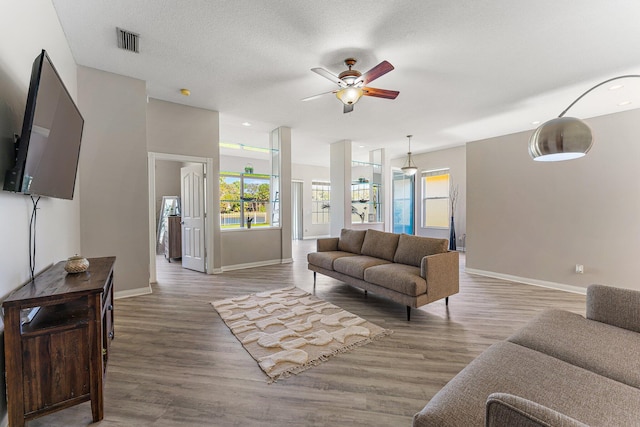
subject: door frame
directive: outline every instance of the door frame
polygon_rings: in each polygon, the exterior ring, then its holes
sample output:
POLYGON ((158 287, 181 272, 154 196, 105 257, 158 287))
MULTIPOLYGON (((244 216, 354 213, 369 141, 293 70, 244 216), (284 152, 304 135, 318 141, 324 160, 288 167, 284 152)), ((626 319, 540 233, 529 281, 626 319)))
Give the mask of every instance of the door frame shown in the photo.
POLYGON ((292 234, 292 241, 293 237, 296 233, 293 226, 297 223, 295 219, 298 219, 300 231, 299 240, 304 240, 304 181, 296 179, 292 179, 291 183, 291 187, 292 203, 291 202, 292 214, 291 218, 292 220, 292 228, 291 226, 292 234), (293 202, 294 188, 294 184, 301 184, 301 188, 299 202, 299 213, 297 210, 294 214, 294 208, 296 207, 293 202))
POLYGON ((213 159, 211 158, 162 153, 156 152, 148 152, 148 158, 149 214, 149 231, 150 277, 150 283, 157 283, 156 270, 156 256, 155 244, 157 217, 155 203, 156 196, 155 179, 156 179, 155 168, 157 160, 165 160, 186 163, 200 163, 204 165, 205 171, 205 260, 205 274, 214 274, 214 268, 213 264, 214 254, 214 216, 210 213, 214 212, 213 197, 207 197, 207 192, 214 188, 214 174, 213 159))

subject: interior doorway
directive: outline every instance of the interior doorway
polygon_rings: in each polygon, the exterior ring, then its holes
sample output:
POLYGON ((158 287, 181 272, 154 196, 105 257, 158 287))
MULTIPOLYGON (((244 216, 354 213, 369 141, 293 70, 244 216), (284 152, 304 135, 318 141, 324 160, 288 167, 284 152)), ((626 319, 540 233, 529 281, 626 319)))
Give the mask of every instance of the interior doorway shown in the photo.
MULTIPOLYGON (((167 192, 180 195, 183 199, 181 187, 182 183, 180 169, 186 166, 193 166, 202 171, 202 195, 200 200, 202 215, 202 221, 199 245, 200 250, 198 254, 203 267, 195 269, 213 275, 213 215, 206 216, 206 212, 213 212, 212 197, 206 197, 206 188, 213 188, 210 182, 212 178, 205 172, 213 170, 213 160, 209 158, 150 152, 148 156, 149 202, 149 227, 150 239, 149 243, 150 263, 150 283, 155 283, 157 279, 156 269, 157 265, 157 259, 164 259, 156 255, 158 232, 157 227, 159 223, 163 193, 167 192), (174 175, 173 171, 177 171, 174 175)), ((184 243, 182 233, 184 224, 180 224, 181 252, 179 257, 183 259, 184 243)), ((181 199, 180 208, 181 215, 185 209, 181 199)), ((169 259, 173 262, 181 262, 181 259, 169 259)))

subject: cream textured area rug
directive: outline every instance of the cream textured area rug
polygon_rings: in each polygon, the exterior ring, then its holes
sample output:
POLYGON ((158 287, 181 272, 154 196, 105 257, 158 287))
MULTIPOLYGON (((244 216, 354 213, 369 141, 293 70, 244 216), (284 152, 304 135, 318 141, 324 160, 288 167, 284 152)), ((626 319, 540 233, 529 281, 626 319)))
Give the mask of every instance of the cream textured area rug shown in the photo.
POLYGON ((330 356, 348 351, 358 346, 366 344, 391 332, 295 287, 291 287, 211 302, 223 320, 245 348, 269 377, 271 382, 298 373, 327 360, 330 356))

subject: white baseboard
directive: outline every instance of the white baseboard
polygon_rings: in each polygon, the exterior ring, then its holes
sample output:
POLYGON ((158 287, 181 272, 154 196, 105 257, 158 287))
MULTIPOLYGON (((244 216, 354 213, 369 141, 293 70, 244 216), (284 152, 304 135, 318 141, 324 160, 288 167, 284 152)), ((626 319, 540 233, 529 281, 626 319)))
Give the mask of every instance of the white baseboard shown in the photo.
POLYGON ((312 240, 322 238, 328 238, 332 236, 328 235, 318 235, 316 236, 305 236, 304 235, 303 240, 312 240))
POLYGON ((284 264, 293 263, 293 259, 291 258, 287 258, 289 259, 283 259, 281 260, 281 264, 284 264))
POLYGON ((279 259, 275 259, 277 260, 272 260, 256 262, 239 264, 225 266, 221 267, 223 272, 236 270, 252 268, 265 266, 279 264, 283 263, 283 260, 279 259))
POLYGON ((138 296, 145 295, 153 293, 150 285, 147 287, 139 288, 121 291, 116 291, 114 294, 114 299, 118 299, 138 296))
POLYGON ((510 275, 488 271, 480 270, 469 268, 465 268, 466 273, 495 278, 519 283, 554 289, 579 294, 586 295, 587 289, 582 287, 547 281, 510 275))

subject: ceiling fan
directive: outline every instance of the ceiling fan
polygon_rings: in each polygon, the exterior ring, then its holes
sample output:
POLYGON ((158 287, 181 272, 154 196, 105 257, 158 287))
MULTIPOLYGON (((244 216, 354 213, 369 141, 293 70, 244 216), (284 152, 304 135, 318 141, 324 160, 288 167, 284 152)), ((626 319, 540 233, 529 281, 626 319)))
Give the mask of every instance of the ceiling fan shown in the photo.
POLYGON ((393 70, 394 68, 387 60, 383 61, 368 71, 363 74, 351 68, 356 64, 357 60, 353 58, 347 58, 344 62, 348 69, 342 72, 337 76, 324 68, 311 68, 312 71, 339 85, 339 89, 305 98, 301 101, 308 101, 329 93, 335 93, 338 99, 342 101, 344 105, 344 114, 353 111, 354 105, 363 95, 391 99, 395 99, 398 95, 400 91, 373 88, 366 85, 372 81, 393 70))

